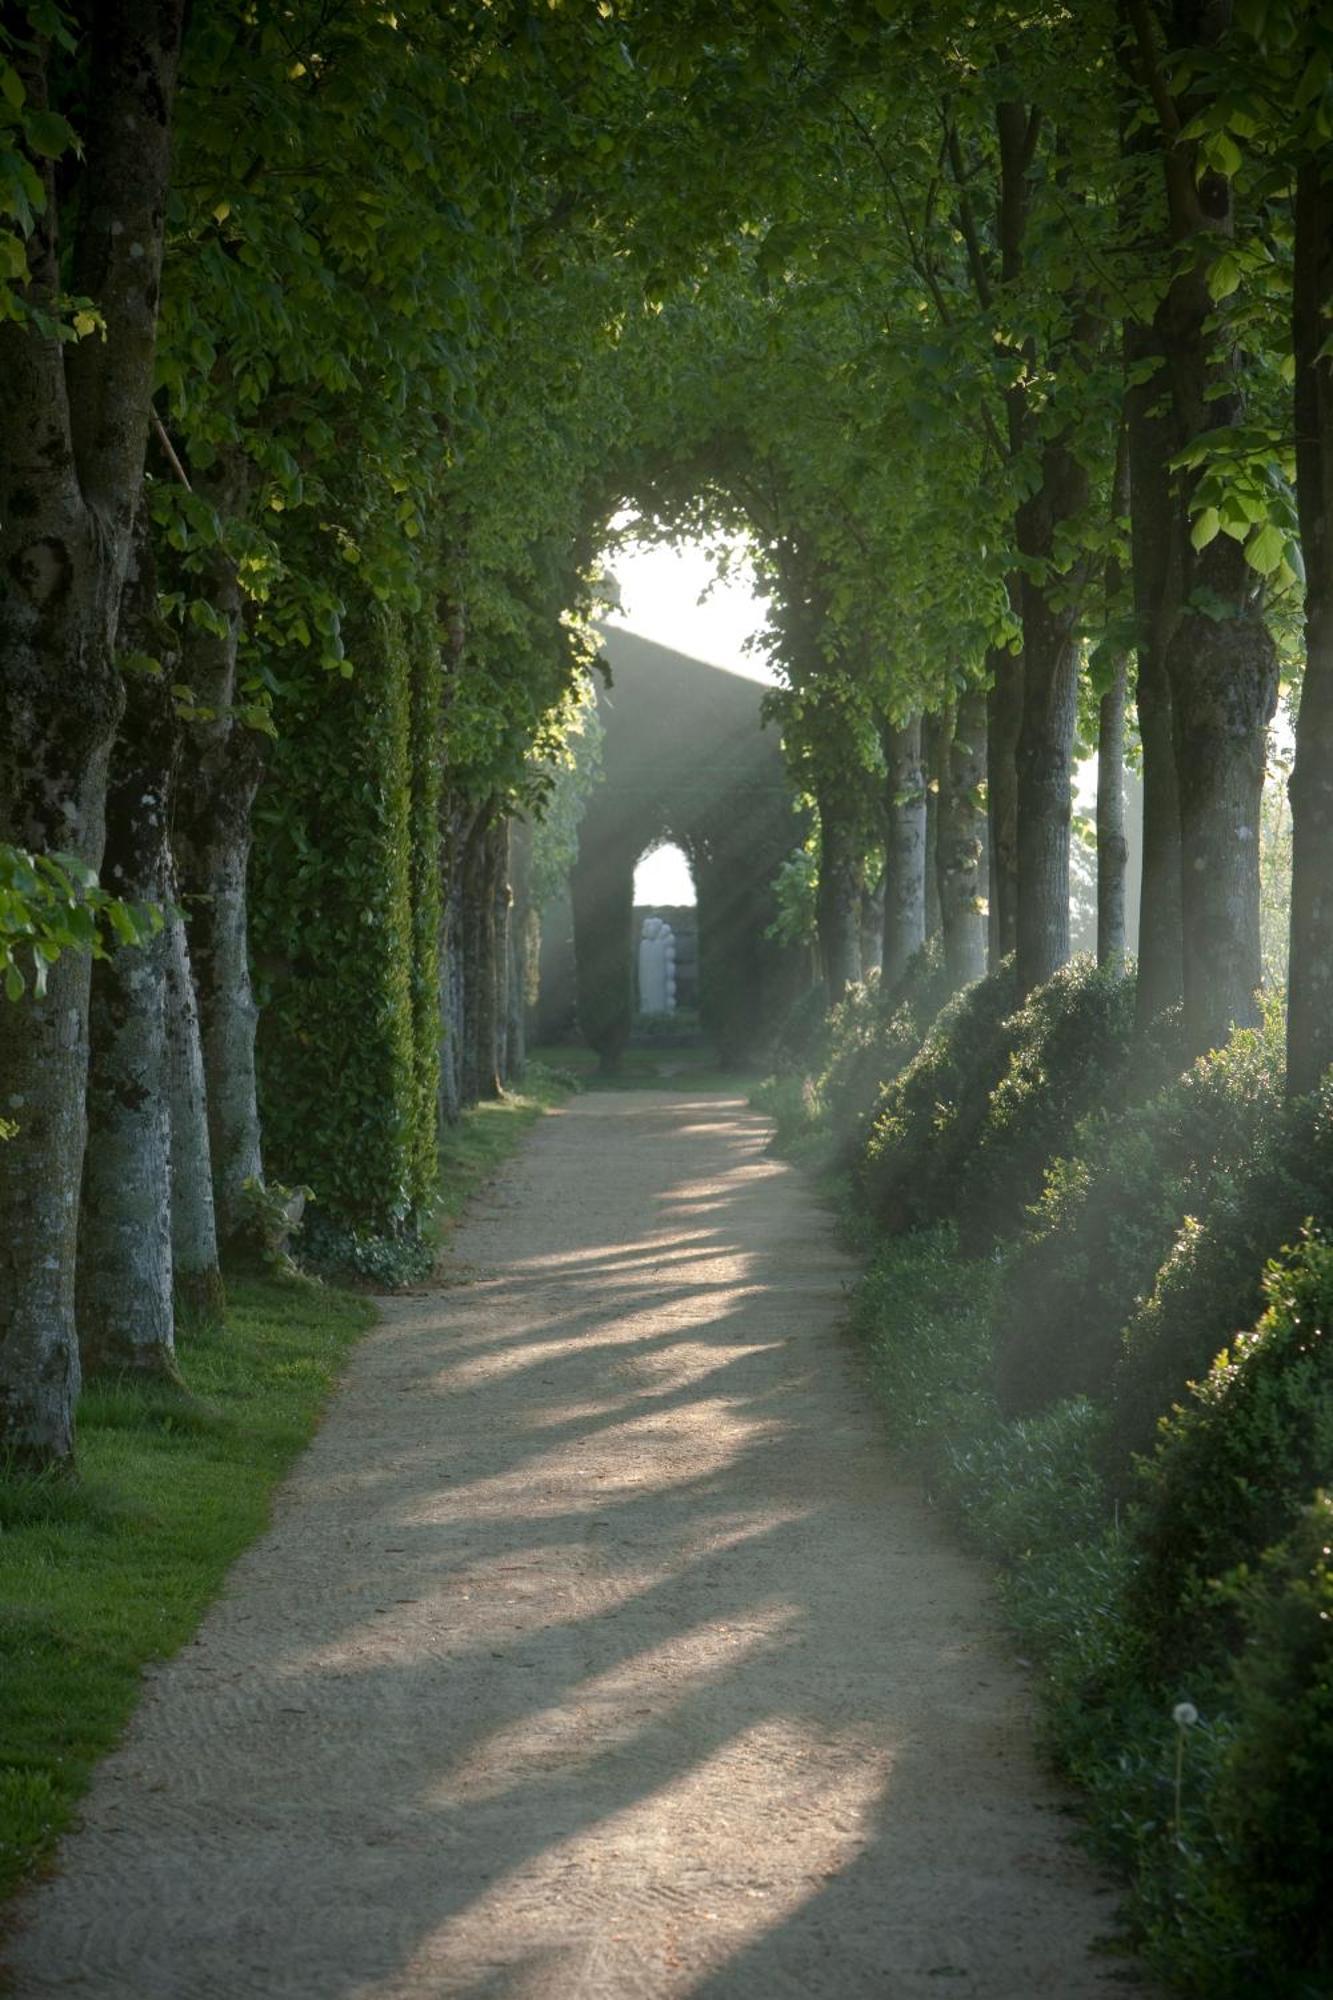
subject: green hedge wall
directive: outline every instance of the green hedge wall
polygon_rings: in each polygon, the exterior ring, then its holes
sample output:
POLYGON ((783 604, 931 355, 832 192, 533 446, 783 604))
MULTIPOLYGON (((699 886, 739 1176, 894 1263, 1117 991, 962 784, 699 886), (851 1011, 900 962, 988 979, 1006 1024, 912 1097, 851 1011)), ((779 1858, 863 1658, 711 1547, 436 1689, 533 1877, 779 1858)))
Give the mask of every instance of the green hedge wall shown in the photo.
POLYGON ((252 881, 252 940, 260 992, 259 1081, 268 1173, 279 1181, 308 1183, 316 1194, 316 1227, 398 1237, 415 1234, 435 1187, 438 1070, 439 803, 439 643, 431 619, 408 630, 402 617, 365 598, 344 623, 351 677, 337 680, 312 664, 289 690, 280 710, 281 732, 260 797, 252 881))

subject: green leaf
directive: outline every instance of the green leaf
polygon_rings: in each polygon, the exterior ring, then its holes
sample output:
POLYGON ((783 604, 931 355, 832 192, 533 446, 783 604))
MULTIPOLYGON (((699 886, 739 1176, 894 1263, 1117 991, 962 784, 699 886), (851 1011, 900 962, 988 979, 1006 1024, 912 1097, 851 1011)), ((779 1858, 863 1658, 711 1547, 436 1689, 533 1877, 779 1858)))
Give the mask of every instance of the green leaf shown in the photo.
POLYGON ((1246 545, 1244 553, 1247 563, 1260 574, 1266 576, 1276 571, 1283 561, 1285 552, 1285 538, 1279 528, 1272 522, 1268 522, 1259 527, 1246 545))
POLYGON ((43 158, 56 159, 70 149, 81 150, 74 130, 62 115, 48 110, 39 110, 28 115, 24 120, 24 134, 29 148, 43 158))
POLYGON ((1201 550, 1214 540, 1220 530, 1221 522, 1218 508, 1209 506, 1203 509, 1194 520, 1190 533, 1191 542, 1196 551, 1201 550))

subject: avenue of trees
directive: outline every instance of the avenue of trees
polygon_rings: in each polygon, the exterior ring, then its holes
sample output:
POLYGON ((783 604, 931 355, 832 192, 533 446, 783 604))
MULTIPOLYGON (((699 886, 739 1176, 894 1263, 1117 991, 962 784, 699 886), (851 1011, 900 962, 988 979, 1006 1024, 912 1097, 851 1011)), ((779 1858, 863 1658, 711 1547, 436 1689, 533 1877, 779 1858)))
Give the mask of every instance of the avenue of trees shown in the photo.
POLYGON ((1047 1625, 1081 1635, 1054 1670, 1067 1758, 1141 1843, 1147 1930, 1224 1942, 1233 1985, 1284 1951, 1283 1994, 1328 1990, 1327 1843, 1309 1785, 1329 1771, 1327 1507, 1333 1452, 1324 1327, 1333 1292, 1318 1231, 1263 1291, 1263 1267, 1333 1200, 1325 1111, 1333 1032, 1333 17, 1301 0, 1091 0, 1080 6, 813 0, 252 0, 0 4, 0 1451, 20 1470, 71 1467, 82 1374, 174 1375, 177 1335, 222 1313, 228 1247, 294 1225, 325 1264, 391 1282, 425 1268, 441 1130, 521 1073, 530 917, 569 863, 589 750, 599 551, 622 510, 653 535, 743 534, 755 559, 782 684, 771 701, 811 838, 778 890, 796 930, 808 898, 822 984, 788 1037, 800 1120, 817 1111, 891 1249, 865 1297, 920 1344, 881 1360, 908 1431, 991 1424, 956 1483, 1016 1563, 1056 1532, 1019 1510, 995 1527, 999 1492, 1081 1495, 1084 1568, 1043 1571, 1047 1625), (1221 1695, 1206 1838, 1110 1768, 1121 1750, 1155 1772, 1181 1662, 1221 1695), (1288 992, 1262 993, 1263 785, 1279 703, 1292 731, 1288 992), (1097 967, 1069 962, 1073 768, 1096 755, 1097 967), (1126 957, 1125 759, 1143 779, 1138 958, 1126 957), (1239 1326, 1254 1329, 1230 1373, 1208 1371, 1239 1326), (1227 1495, 1216 1534, 1189 1496, 1227 1495))

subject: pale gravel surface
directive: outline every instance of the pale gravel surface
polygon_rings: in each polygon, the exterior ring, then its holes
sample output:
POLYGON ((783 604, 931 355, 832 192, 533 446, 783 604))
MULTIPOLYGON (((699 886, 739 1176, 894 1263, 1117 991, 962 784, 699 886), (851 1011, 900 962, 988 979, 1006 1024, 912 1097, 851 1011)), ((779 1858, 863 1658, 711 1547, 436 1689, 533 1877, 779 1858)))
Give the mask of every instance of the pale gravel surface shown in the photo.
POLYGON ((123 1748, 104 1764, 56 1876, 31 1896, 7 1953, 19 2000, 54 1994, 152 2000, 412 2000, 443 1995, 495 2000, 833 2000, 1114 1995, 1126 1970, 1093 1946, 1114 1924, 1114 1899, 1072 1846, 1065 1807, 1034 1764, 1025 1681, 997 1631, 985 1581, 895 1471, 839 1324, 848 1268, 800 1177, 765 1155, 766 1125, 734 1098, 590 1094, 545 1121, 455 1238, 464 1283, 394 1302, 358 1352, 322 1432, 280 1497, 273 1529, 237 1566, 194 1646, 155 1675, 123 1748))

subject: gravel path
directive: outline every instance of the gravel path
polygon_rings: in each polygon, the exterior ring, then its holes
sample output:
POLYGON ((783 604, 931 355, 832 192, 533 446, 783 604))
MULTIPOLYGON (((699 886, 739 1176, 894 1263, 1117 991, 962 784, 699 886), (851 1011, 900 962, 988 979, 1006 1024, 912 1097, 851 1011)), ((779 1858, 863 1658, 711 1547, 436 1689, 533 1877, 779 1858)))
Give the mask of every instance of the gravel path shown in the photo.
POLYGON ((1125 1972, 1093 1946, 1113 1925, 1113 1899, 1069 1844, 1068 1817, 1033 1762, 1024 1682, 996 1634, 984 1580, 896 1474, 838 1326, 848 1270, 798 1175, 765 1156, 766 1126, 734 1099, 623 1092, 587 1095, 545 1121, 456 1237, 463 1283, 394 1302, 359 1351, 321 1434, 282 1494, 272 1530, 237 1566, 193 1647, 155 1675, 123 1748, 104 1764, 56 1876, 32 1895, 8 1954, 20 2000, 53 1994, 151 2000, 413 2000, 443 1995, 483 2000, 832 2000, 1113 1995, 1125 1972))

